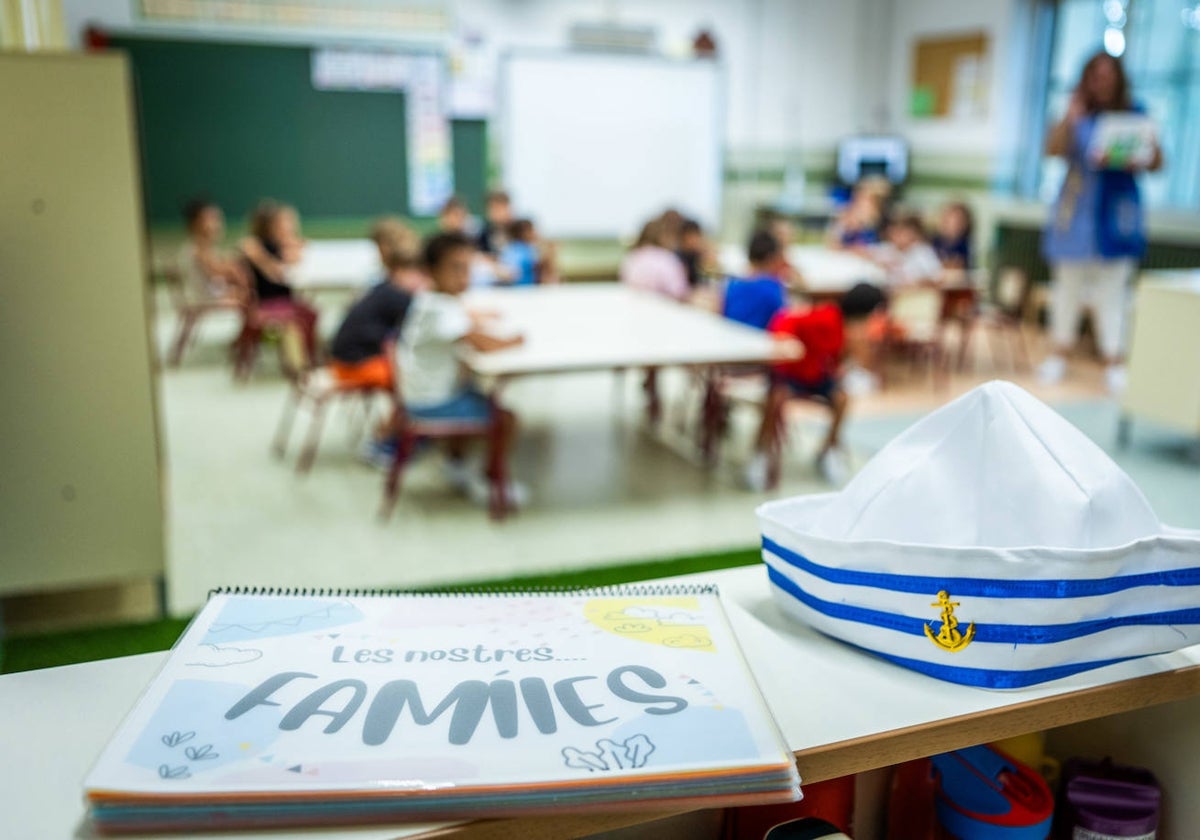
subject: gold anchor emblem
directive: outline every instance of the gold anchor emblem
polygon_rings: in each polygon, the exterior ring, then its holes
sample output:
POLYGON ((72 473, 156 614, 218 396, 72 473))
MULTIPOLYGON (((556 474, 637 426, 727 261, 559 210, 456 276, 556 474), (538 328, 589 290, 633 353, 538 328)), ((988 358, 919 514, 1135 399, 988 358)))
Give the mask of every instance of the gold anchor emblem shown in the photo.
POLYGON ((954 608, 960 606, 960 602, 951 601, 951 597, 947 591, 943 590, 938 592, 936 601, 931 606, 940 608, 941 628, 935 633, 928 623, 924 625, 925 635, 937 646, 949 652, 956 652, 962 650, 972 642, 976 630, 973 621, 969 624, 965 634, 958 631, 959 622, 954 614, 954 608))

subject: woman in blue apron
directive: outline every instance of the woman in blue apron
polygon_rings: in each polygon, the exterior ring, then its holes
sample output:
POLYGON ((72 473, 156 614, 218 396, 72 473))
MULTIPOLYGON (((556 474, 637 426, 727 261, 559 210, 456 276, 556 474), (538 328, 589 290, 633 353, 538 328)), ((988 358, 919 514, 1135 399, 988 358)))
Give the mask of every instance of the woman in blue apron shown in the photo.
POLYGON ((1053 270, 1050 299, 1052 352, 1037 371, 1044 385, 1059 382, 1066 372, 1066 355, 1075 342, 1082 308, 1090 303, 1097 342, 1107 367, 1106 380, 1110 392, 1119 392, 1124 385, 1123 361, 1127 288, 1146 246, 1144 215, 1135 175, 1141 171, 1161 168, 1161 152, 1156 145, 1149 160, 1141 164, 1112 160, 1092 147, 1098 122, 1106 113, 1142 111, 1131 100, 1124 70, 1118 59, 1102 51, 1087 61, 1064 117, 1050 130, 1046 145, 1047 154, 1065 158, 1069 168, 1043 236, 1043 251, 1053 270))

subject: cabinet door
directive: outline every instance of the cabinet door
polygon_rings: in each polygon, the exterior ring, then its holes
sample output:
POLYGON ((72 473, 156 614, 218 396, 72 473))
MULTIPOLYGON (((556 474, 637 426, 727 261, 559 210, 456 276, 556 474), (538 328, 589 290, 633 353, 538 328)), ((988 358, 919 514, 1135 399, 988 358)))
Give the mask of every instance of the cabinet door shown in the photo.
POLYGON ((0 594, 93 584, 161 574, 164 550, 154 392, 148 324, 145 243, 128 69, 123 55, 0 55, 0 301, 0 594))

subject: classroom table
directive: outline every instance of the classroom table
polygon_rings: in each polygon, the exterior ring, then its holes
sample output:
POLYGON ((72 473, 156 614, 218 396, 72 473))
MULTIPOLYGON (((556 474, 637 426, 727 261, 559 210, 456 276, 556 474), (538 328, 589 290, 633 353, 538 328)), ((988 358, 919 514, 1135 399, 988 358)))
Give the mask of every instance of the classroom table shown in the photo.
MULTIPOLYGON (((839 296, 860 281, 881 285, 886 282, 886 274, 880 266, 864 257, 851 251, 836 250, 820 245, 792 245, 787 248, 786 255, 790 264, 798 270, 804 281, 803 291, 814 297, 827 298, 839 296)), ((731 276, 745 276, 749 269, 745 248, 737 245, 727 244, 720 247, 719 258, 722 270, 731 276)))
MULTIPOLYGON (((763 564, 648 582, 716 584, 747 660, 789 747, 794 751, 804 784, 844 776, 954 749, 1200 695, 1200 646, 1125 662, 1033 687, 1001 692, 947 683, 896 666, 823 636, 786 617, 772 600, 763 564)), ((17 758, 0 763, 0 806, 6 832, 15 837, 89 837, 80 782, 112 733, 165 659, 165 652, 0 676, 0 706, 6 713, 0 733, 0 754, 17 758)), ((556 814, 534 819, 489 820, 441 830, 438 837, 538 840, 611 830, 669 815, 663 812, 631 811, 627 813, 583 815, 556 814)), ((342 840, 382 840, 436 830, 430 826, 350 828, 306 832, 304 836, 342 840)), ((298 834, 290 831, 209 835, 222 840, 273 840, 298 834)))
MULTIPOLYGON (((622 372, 630 368, 690 367, 698 372, 703 390, 701 406, 701 450, 709 454, 721 419, 717 372, 723 366, 768 363, 777 353, 773 342, 764 332, 728 320, 714 313, 615 283, 479 289, 470 291, 465 300, 473 310, 495 313, 493 328, 501 333, 521 334, 525 340, 520 347, 486 354, 464 348, 463 363, 498 397, 505 383, 518 376, 604 370, 622 372)), ((652 375, 647 388, 647 419, 653 427, 661 418, 661 404, 652 375)))
POLYGON ((296 291, 361 290, 382 278, 384 271, 377 246, 369 239, 309 240, 303 248, 301 260, 288 270, 288 281, 296 291))

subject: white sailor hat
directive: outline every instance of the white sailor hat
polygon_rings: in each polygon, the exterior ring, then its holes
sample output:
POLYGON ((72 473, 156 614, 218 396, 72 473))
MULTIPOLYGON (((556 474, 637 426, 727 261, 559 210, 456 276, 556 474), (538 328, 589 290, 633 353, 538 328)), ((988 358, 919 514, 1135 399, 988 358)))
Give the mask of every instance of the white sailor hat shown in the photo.
POLYGON ((881 450, 840 493, 805 496, 763 504, 758 510, 765 559, 774 593, 786 612, 820 631, 925 674, 953 682, 995 688, 1013 688, 1044 682, 1134 657, 1165 652, 1200 643, 1200 532, 1164 527, 1132 480, 1097 446, 1063 418, 1016 385, 997 381, 981 386, 917 422, 881 450))

